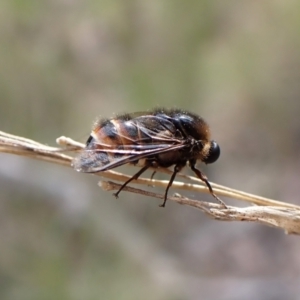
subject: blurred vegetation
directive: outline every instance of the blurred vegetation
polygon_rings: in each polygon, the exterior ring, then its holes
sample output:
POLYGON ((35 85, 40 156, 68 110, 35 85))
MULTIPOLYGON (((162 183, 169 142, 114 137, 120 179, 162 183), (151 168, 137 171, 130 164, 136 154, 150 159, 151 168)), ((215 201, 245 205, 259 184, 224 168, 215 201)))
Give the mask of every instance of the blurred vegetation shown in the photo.
MULTIPOLYGON (((32 0, 1 0, 0 6, 0 129, 50 144, 60 135, 67 135, 84 141, 89 133, 91 125, 97 116, 110 117, 116 113, 144 110, 157 106, 178 107, 197 112, 210 122, 213 136, 222 147, 222 157, 216 164, 202 168, 212 181, 247 191, 299 204, 300 146, 300 9, 297 1, 178 1, 32 0)), ((123 193, 118 201, 97 187, 97 178, 65 170, 61 167, 1 154, 0 159, 0 299, 9 299, 256 299, 298 299, 300 288, 299 238, 284 236, 278 231, 256 225, 220 223, 209 220, 198 212, 168 202, 166 209, 159 208, 156 200, 144 199, 123 193)), ((200 195, 189 195, 198 199, 200 195)))

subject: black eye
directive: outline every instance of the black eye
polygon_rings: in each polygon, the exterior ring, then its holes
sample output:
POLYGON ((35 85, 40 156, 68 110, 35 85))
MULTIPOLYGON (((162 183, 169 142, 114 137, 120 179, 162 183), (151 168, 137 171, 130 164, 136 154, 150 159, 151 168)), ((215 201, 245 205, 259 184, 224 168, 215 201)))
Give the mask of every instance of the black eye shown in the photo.
POLYGON ((202 161, 207 164, 213 163, 219 158, 220 154, 220 148, 218 144, 214 141, 211 141, 210 149, 208 154, 206 158, 202 161))

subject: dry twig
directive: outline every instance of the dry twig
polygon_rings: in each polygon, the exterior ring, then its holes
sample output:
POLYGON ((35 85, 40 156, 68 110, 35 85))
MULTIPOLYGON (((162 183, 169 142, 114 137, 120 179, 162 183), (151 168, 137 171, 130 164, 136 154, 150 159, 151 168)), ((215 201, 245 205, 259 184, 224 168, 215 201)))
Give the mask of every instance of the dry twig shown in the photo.
MULTIPOLYGON (((247 221, 256 222, 280 228, 289 234, 300 234, 300 207, 295 205, 274 200, 250 194, 219 185, 211 183, 215 193, 219 196, 224 196, 247 202, 256 205, 241 208, 237 207, 229 206, 225 208, 219 204, 200 201, 178 196, 168 197, 168 200, 174 201, 180 204, 191 206, 200 210, 217 220, 234 221, 247 221)), ((63 137, 58 138, 57 143, 64 148, 50 147, 39 143, 32 140, 2 132, 0 132, 0 152, 14 154, 38 159, 71 167, 72 157, 62 153, 68 151, 78 151, 85 146, 69 138, 63 137)), ((200 179, 190 176, 179 174, 182 177, 196 183, 194 184, 174 181, 171 188, 200 192, 209 193, 207 188, 202 183, 200 179)), ((131 177, 115 171, 107 171, 96 174, 102 177, 122 182, 124 182, 131 177)), ((168 181, 162 180, 152 180, 144 178, 140 178, 132 182, 136 184, 157 186, 166 188, 168 181)), ((154 193, 144 190, 129 187, 125 187, 124 191, 127 191, 160 199, 163 199, 163 195, 154 193)), ((119 189, 120 185, 110 181, 101 183, 102 188, 106 190, 112 190, 119 189)), ((158 170, 169 174, 170 170, 160 169, 158 170)))

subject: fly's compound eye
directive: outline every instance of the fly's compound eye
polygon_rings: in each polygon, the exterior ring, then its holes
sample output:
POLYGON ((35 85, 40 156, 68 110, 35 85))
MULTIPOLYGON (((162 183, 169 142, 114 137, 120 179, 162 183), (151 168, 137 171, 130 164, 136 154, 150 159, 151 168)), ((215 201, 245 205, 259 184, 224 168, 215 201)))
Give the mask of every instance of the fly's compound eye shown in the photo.
POLYGON ((210 148, 208 154, 204 160, 202 161, 207 164, 213 163, 219 158, 220 154, 220 148, 218 144, 215 141, 211 141, 210 148))

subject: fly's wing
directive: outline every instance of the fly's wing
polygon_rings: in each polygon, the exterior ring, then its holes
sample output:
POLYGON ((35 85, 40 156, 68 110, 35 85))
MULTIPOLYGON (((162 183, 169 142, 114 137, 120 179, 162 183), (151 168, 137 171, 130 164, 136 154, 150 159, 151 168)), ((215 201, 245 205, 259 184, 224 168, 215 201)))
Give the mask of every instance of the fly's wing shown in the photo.
POLYGON ((72 162, 74 169, 80 172, 93 173, 109 170, 128 163, 136 162, 141 159, 145 158, 162 153, 181 149, 185 146, 178 144, 180 145, 162 145, 153 147, 147 145, 143 146, 138 150, 113 150, 105 151, 97 149, 94 150, 88 149, 83 150, 81 154, 74 158, 72 162))
POLYGON ((137 134, 135 138, 131 138, 124 134, 123 131, 118 132, 119 137, 130 141, 130 143, 115 147, 102 143, 94 138, 93 137, 89 139, 89 143, 86 147, 78 156, 73 159, 72 165, 74 169, 80 172, 94 173, 109 170, 128 163, 134 163, 141 159, 153 156, 162 153, 183 149, 185 145, 181 139, 175 138, 176 129, 171 122, 159 117, 150 115, 140 116, 134 119, 125 122, 125 126, 135 126, 137 134))
POLYGON ((158 115, 154 116, 150 115, 143 115, 136 118, 132 121, 138 129, 138 135, 139 137, 137 142, 142 143, 145 141, 149 143, 156 144, 165 144, 167 145, 181 143, 183 141, 176 138, 177 130, 173 123, 170 121, 168 116, 164 115, 158 115))

